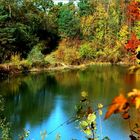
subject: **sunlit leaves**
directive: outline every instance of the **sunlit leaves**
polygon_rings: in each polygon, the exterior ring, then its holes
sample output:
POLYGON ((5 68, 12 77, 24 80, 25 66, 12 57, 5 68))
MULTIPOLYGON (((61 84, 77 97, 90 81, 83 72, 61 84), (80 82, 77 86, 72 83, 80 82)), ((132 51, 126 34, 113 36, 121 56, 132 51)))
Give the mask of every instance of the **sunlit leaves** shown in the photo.
POLYGON ((81 127, 84 128, 88 126, 88 123, 85 121, 81 121, 80 124, 81 127))
POLYGON ((128 11, 127 12, 128 18, 130 22, 133 22, 137 20, 140 20, 140 15, 139 2, 134 0, 132 0, 128 6, 127 9, 128 11))
POLYGON ((136 108, 136 109, 140 108, 140 96, 138 98, 137 96, 135 100, 136 108))
POLYGON ((102 104, 98 104, 98 112, 100 116, 102 115, 102 111, 103 105, 102 104))
POLYGON ((90 39, 93 35, 94 31, 94 23, 95 17, 93 15, 89 15, 87 16, 82 16, 80 22, 80 28, 82 33, 84 37, 90 37, 90 39))
POLYGON ((140 90, 134 89, 133 90, 133 91, 128 93, 128 97, 130 98, 130 102, 135 104, 137 110, 138 109, 140 108, 140 90))
POLYGON ((128 94, 128 98, 127 98, 123 95, 121 94, 113 99, 113 100, 107 111, 105 115, 105 119, 109 118, 113 113, 121 113, 123 118, 126 119, 130 118, 129 112, 130 108, 130 106, 134 104, 136 108, 136 109, 140 109, 140 90, 136 89, 133 89, 131 93, 130 91, 128 94))
MULTIPOLYGON (((130 112, 129 112, 132 106, 130 105, 134 104, 136 108, 136 109, 140 109, 140 90, 136 89, 133 89, 132 92, 129 92, 127 97, 125 97, 122 93, 113 99, 111 104, 109 106, 107 111, 105 115, 105 119, 107 119, 113 114, 119 113, 123 119, 129 119, 130 117, 130 112)), ((98 106, 95 110, 95 113, 93 110, 91 113, 87 113, 88 109, 91 110, 92 110, 87 97, 87 94, 84 90, 81 94, 82 98, 82 100, 84 99, 86 100, 82 101, 81 102, 80 110, 82 110, 83 115, 78 118, 80 122, 79 125, 81 130, 87 135, 89 139, 95 139, 99 137, 96 137, 96 113, 99 112, 99 118, 100 120, 100 115, 102 115, 103 104, 98 104, 98 106), (85 113, 83 113, 83 108, 84 110, 85 113), (85 106, 82 105, 84 104, 85 106)), ((137 125, 133 128, 130 128, 131 134, 129 136, 131 140, 138 140, 136 139, 140 137, 140 128, 139 124, 135 124, 137 125)), ((108 137, 104 137, 103 139, 109 139, 108 137)), ((101 128, 100 131, 101 132, 102 132, 101 128)))
POLYGON ((107 113, 106 111, 105 119, 109 118, 113 113, 119 113, 124 111, 124 108, 127 102, 127 99, 123 96, 125 95, 120 94, 120 95, 114 98, 110 106, 109 107, 107 113))
POLYGON ((94 54, 95 50, 96 49, 93 49, 90 43, 85 43, 80 46, 79 51, 80 58, 90 59, 94 58, 95 52, 94 54))
POLYGON ((93 109, 88 99, 88 93, 84 91, 81 94, 82 98, 81 96, 80 104, 77 106, 77 110, 76 117, 78 118, 79 122, 79 126, 82 132, 84 132, 88 137, 92 139, 97 138, 95 137, 96 127, 96 114, 97 113, 93 112, 93 109))
POLYGON ((139 0, 134 0, 130 1, 130 2, 127 7, 127 14, 126 14, 128 18, 128 21, 129 29, 131 29, 131 31, 130 38, 125 46, 125 48, 128 50, 126 51, 133 53, 131 54, 136 54, 136 50, 140 44, 140 39, 139 41, 140 37, 139 39, 140 35, 140 30, 139 32, 140 28, 139 24, 140 18, 140 9, 139 4, 140 4, 139 0))
POLYGON ((136 21, 133 29, 136 34, 139 40, 140 38, 140 21, 137 21, 137 23, 136 21))
POLYGON ((128 51, 135 53, 136 50, 140 44, 140 41, 137 37, 135 33, 132 33, 131 36, 130 40, 128 42, 125 47, 128 51))
POLYGON ((83 130, 83 131, 86 135, 91 136, 92 134, 92 132, 88 126, 87 129, 83 130))
POLYGON ((85 98, 88 96, 88 93, 84 91, 82 91, 81 94, 82 97, 85 98))
POLYGON ((94 130, 96 125, 95 126, 96 122, 96 117, 95 113, 91 113, 93 114, 90 114, 86 117, 88 118, 86 118, 82 121, 80 123, 80 127, 82 130, 86 135, 91 136, 93 132, 91 131, 94 130))
MULTIPOLYGON (((125 97, 122 93, 113 99, 111 104, 109 106, 107 111, 105 115, 105 119, 107 119, 113 114, 120 113, 122 118, 124 119, 128 119, 130 118, 129 111, 131 109, 131 105, 134 104, 136 108, 136 109, 140 109, 140 90, 136 89, 133 89, 132 92, 129 92, 127 97, 125 97)), ((102 104, 98 104, 98 107, 95 112, 87 113, 86 113, 88 109, 86 109, 84 115, 80 118, 80 127, 81 129, 89 138, 94 139, 96 138, 94 134, 96 134, 96 111, 98 111, 100 116, 101 114, 102 116, 102 110, 103 106, 102 104)), ((140 134, 140 129, 139 124, 135 124, 137 125, 133 128, 131 128, 130 127, 131 135, 129 136, 131 140, 135 140, 135 139, 139 138, 140 134), (137 136, 138 134, 138 138, 137 136), (136 134, 133 134, 134 133, 136 134)), ((90 108, 92 107, 88 106, 89 104, 88 99, 85 99, 87 100, 80 102, 83 103, 81 104, 86 103, 86 108, 90 108)), ((81 94, 82 98, 87 98, 87 94, 86 92, 82 92, 81 94)), ((81 105, 81 109, 83 108, 81 105)), ((106 138, 107 137, 103 138, 106 139, 106 138)))
POLYGON ((120 37, 118 37, 120 42, 124 45, 126 42, 127 44, 127 41, 129 33, 129 29, 127 25, 123 25, 120 30, 118 36, 120 37))
POLYGON ((87 122, 90 124, 96 120, 96 116, 95 113, 91 113, 93 114, 89 114, 87 118, 87 122))
POLYGON ((94 15, 96 17, 94 27, 95 25, 95 37, 99 42, 103 40, 104 35, 105 31, 105 25, 107 21, 108 17, 108 15, 105 9, 103 4, 99 3, 97 7, 96 6, 96 11, 94 15))

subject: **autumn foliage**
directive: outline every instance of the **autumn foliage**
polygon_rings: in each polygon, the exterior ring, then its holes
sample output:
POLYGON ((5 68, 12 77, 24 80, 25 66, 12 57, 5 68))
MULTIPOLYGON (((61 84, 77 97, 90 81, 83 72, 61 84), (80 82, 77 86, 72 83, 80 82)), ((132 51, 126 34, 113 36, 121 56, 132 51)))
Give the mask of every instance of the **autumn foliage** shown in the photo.
POLYGON ((132 33, 130 39, 129 41, 128 39, 128 42, 125 46, 126 49, 131 52, 135 53, 136 50, 140 44, 140 40, 138 39, 135 33, 132 33))
MULTIPOLYGON (((119 95, 113 99, 111 104, 110 105, 106 105, 108 106, 108 109, 106 113, 104 118, 105 120, 109 118, 111 115, 116 114, 121 114, 121 116, 122 118, 127 120, 129 124, 130 132, 129 138, 132 140, 139 140, 140 136, 140 126, 139 122, 136 122, 133 128, 130 121, 131 115, 131 110, 133 105, 136 109, 136 110, 140 111, 140 90, 136 89, 133 89, 132 91, 127 94, 127 98, 121 91, 120 95, 119 95)), ((88 99, 88 95, 86 92, 82 92, 81 95, 82 97, 80 103, 76 108, 77 110, 76 115, 76 119, 77 117, 79 121, 80 119, 80 129, 88 136, 88 140, 94 140, 97 138, 96 135, 96 120, 97 116, 100 118, 102 114, 102 110, 105 106, 101 105, 103 104, 98 104, 98 108, 94 109, 92 109, 90 102, 88 99)), ((106 140, 106 138, 105 136, 102 140, 106 140)), ((102 131, 100 128, 100 133, 102 133, 102 131)), ((102 124, 97 124, 100 125, 102 124)), ((101 129, 101 126, 100 127, 101 129)), ((108 137, 107 139, 108 140, 108 137)))
POLYGON ((126 97, 122 94, 121 94, 113 99, 112 103, 109 106, 107 111, 105 115, 105 119, 107 119, 113 114, 120 113, 123 119, 129 119, 129 124, 131 135, 129 135, 129 138, 132 140, 139 140, 140 136, 140 127, 139 122, 134 125, 136 126, 132 127, 134 128, 130 127, 130 121, 129 117, 130 119, 129 111, 133 105, 134 105, 137 110, 140 110, 140 90, 134 89, 132 91, 128 93, 128 97, 126 97))
POLYGON ((113 113, 116 113, 125 112, 127 108, 125 107, 128 106, 128 103, 126 98, 121 94, 120 95, 114 98, 111 105, 109 107, 107 112, 105 116, 105 119, 109 118, 113 113))
POLYGON ((128 6, 127 9, 128 9, 127 12, 129 22, 133 22, 137 20, 140 20, 140 12, 139 8, 140 2, 133 0, 132 0, 128 6))
POLYGON ((129 92, 128 95, 127 99, 123 94, 121 94, 113 99, 112 103, 111 104, 108 108, 108 110, 105 115, 105 119, 109 118, 112 114, 117 113, 121 113, 123 118, 126 119, 128 119, 130 117, 128 112, 129 112, 130 107, 131 105, 135 105, 136 109, 140 109, 140 90, 134 89, 133 88, 132 92, 129 92))
MULTIPOLYGON (((128 22, 130 23, 130 27, 131 29, 134 25, 135 27, 135 22, 139 21, 140 19, 140 2, 135 0, 133 0, 128 4, 127 8, 127 12, 128 22)), ((128 52, 130 52, 134 54, 136 54, 136 50, 140 44, 140 40, 137 38, 136 33, 132 32, 131 33, 130 38, 125 46, 125 48, 126 48, 128 52)))
POLYGON ((136 109, 140 109, 140 90, 134 89, 133 90, 133 91, 128 93, 129 102, 135 105, 136 107, 136 109))

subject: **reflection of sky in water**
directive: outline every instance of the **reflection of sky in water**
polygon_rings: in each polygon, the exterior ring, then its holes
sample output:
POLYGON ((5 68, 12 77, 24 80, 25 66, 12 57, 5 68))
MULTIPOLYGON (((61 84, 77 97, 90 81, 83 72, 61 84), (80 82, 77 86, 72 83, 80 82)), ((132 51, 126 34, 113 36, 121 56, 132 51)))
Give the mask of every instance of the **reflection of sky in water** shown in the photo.
POLYGON ((61 140, 70 140, 78 138, 80 140, 84 140, 84 134, 79 131, 73 123, 67 124, 66 122, 63 126, 59 126, 69 119, 69 117, 68 115, 67 117, 62 108, 63 101, 62 99, 58 97, 55 102, 55 107, 50 116, 48 119, 43 121, 40 125, 35 127, 31 127, 27 122, 26 126, 26 130, 30 130, 30 132, 31 132, 29 137, 30 139, 39 140, 40 138, 40 134, 41 130, 43 133, 46 129, 48 133, 52 132, 51 134, 46 137, 47 140, 53 140, 55 139, 57 134, 60 134, 61 138, 61 140), (57 128, 54 132, 53 132, 52 131, 56 128, 57 128), (56 127, 60 127, 58 128, 56 127))
MULTIPOLYGON (((40 125, 33 127, 31 127, 27 122, 26 127, 26 129, 31 131, 30 137, 29 137, 30 139, 39 140, 40 138, 40 132, 43 131, 47 130, 48 133, 52 132, 56 127, 57 129, 52 133, 45 138, 48 140, 53 140, 55 139, 57 134, 60 134, 61 136, 61 140, 70 140, 74 139, 81 140, 86 140, 85 135, 78 130, 74 124, 75 123, 67 124, 66 123, 62 126, 59 125, 61 125, 62 124, 69 119, 69 116, 66 116, 66 113, 64 113, 63 108, 64 101, 61 97, 57 97, 55 101, 55 107, 50 116, 48 119, 43 121, 40 125), (58 126, 60 126, 61 127, 57 128, 58 126)), ((127 133, 128 129, 125 134, 124 132, 126 131, 124 129, 128 127, 128 122, 126 122, 118 116, 119 117, 113 116, 112 117, 105 121, 101 117, 101 124, 102 128, 101 129, 100 126, 100 122, 98 116, 97 119, 97 135, 99 136, 99 140, 100 140, 101 136, 101 132, 100 130, 102 129, 102 136, 107 136, 113 140, 128 140, 128 132, 127 133), (123 125, 120 125, 121 122, 123 122, 123 125), (118 125, 117 123, 118 121, 118 125)))
MULTIPOLYGON (((12 121, 14 125, 13 129, 14 133, 13 136, 15 140, 19 134, 21 134, 24 127, 30 131, 30 135, 29 139, 40 140, 40 131, 45 131, 45 130, 49 133, 71 117, 74 112, 74 107, 80 100, 80 92, 84 90, 88 91, 90 100, 93 104, 93 107, 97 106, 98 103, 103 103, 101 104, 107 105, 111 102, 114 97, 117 96, 122 87, 125 91, 129 91, 133 88, 139 88, 140 79, 140 75, 131 75, 124 71, 124 68, 112 66, 108 67, 97 67, 97 66, 85 71, 77 71, 61 73, 56 73, 52 76, 45 74, 41 75, 29 75, 25 77, 23 76, 20 80, 22 87, 18 87, 16 83, 20 82, 15 82, 16 78, 9 83, 14 83, 19 90, 19 95, 17 92, 17 97, 10 98, 6 105, 7 109, 7 116, 9 116, 12 121)), ((105 121, 102 120, 102 126, 103 136, 109 136, 111 140, 128 140, 130 132, 129 131, 128 122, 124 120, 117 115, 113 115, 112 117, 105 121)), ((86 140, 83 133, 82 134, 78 128, 77 130, 75 123, 72 123, 68 125, 66 124, 59 128, 47 137, 47 140, 55 140, 56 135, 58 132, 61 136, 61 140, 70 140, 74 139, 81 140, 86 140)), ((11 86, 3 85, 1 82, 0 86, 4 93, 10 93, 11 86), (9 91, 4 89, 10 87, 9 91)), ((97 131, 98 136, 100 133, 99 119, 97 119, 97 131)), ((135 112, 131 114, 136 114, 135 112)), ((132 121, 135 120, 131 118, 132 121)), ((106 110, 105 108, 104 114, 106 110)))
MULTIPOLYGON (((108 137, 112 139, 110 140, 127 140, 129 139, 129 135, 127 134, 130 132, 127 132, 128 130, 125 131, 126 128, 127 130, 128 123, 129 122, 127 122, 121 118, 114 116, 114 117, 109 118, 109 119, 102 122, 103 136, 108 136, 108 137), (120 121, 121 122, 123 122, 123 125, 120 125, 120 121), (127 126, 122 126, 125 125, 127 126), (119 123, 117 123, 118 121, 119 123)), ((99 126, 98 127, 98 130, 100 130, 99 126)), ((98 126, 99 124, 99 122, 98 124, 97 122, 98 126)))

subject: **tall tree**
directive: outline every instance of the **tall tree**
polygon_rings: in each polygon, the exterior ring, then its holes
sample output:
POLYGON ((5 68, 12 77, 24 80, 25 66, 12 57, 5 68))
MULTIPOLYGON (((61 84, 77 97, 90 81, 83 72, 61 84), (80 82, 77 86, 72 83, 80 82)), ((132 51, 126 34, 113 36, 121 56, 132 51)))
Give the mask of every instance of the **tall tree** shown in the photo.
POLYGON ((79 18, 78 18, 75 5, 72 3, 68 3, 70 4, 66 4, 62 5, 61 10, 60 8, 58 22, 60 36, 63 38, 73 38, 79 35, 80 31, 80 23, 79 25, 80 21, 79 18))
POLYGON ((91 0, 79 0, 78 4, 79 12, 80 16, 84 16, 92 14, 93 10, 94 7, 92 7, 91 2, 91 0))

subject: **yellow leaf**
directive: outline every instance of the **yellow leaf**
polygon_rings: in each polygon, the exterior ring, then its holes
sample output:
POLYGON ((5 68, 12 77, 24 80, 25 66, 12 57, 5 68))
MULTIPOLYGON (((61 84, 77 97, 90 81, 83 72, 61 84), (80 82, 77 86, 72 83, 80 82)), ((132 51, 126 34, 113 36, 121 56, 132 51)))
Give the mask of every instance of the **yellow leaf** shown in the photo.
POLYGON ((95 121, 96 120, 96 116, 95 113, 91 113, 93 114, 89 114, 87 118, 87 120, 89 124, 95 121))
POLYGON ((104 107, 103 106, 100 102, 98 105, 99 110, 100 109, 104 107))
POLYGON ((86 97, 88 96, 88 93, 84 91, 82 93, 81 91, 81 96, 85 98, 86 97))
POLYGON ((128 97, 136 96, 140 96, 140 90, 136 89, 133 89, 131 93, 130 91, 128 94, 128 97))
POLYGON ((140 107, 140 96, 138 98, 137 96, 135 100, 136 108, 137 109, 139 109, 140 107))
POLYGON ((92 134, 92 132, 88 126, 87 129, 84 130, 84 133, 89 136, 93 135, 92 134))
POLYGON ((102 110, 103 106, 100 102, 98 105, 98 112, 101 117, 102 114, 102 110))
POLYGON ((82 128, 84 128, 88 126, 88 123, 85 121, 84 121, 80 122, 81 129, 82 128))
POLYGON ((130 97, 130 102, 134 104, 135 104, 137 110, 138 109, 140 108, 140 90, 136 89, 133 89, 131 93, 130 91, 128 94, 129 99, 130 97))
POLYGON ((98 112, 100 116, 103 114, 101 109, 99 109, 98 112))

